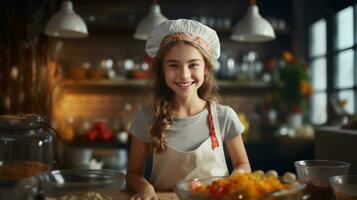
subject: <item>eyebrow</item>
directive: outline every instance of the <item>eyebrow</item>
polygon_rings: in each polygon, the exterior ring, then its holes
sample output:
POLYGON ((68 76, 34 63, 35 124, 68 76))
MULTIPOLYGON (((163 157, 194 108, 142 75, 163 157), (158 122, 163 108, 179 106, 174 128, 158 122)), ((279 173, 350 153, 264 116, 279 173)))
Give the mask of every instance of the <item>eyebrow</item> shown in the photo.
MULTIPOLYGON (((188 63, 195 62, 203 62, 203 60, 201 59, 192 59, 188 61, 188 63)), ((170 59, 168 61, 167 59, 164 63, 172 62, 176 63, 180 63, 179 62, 178 60, 170 59)))

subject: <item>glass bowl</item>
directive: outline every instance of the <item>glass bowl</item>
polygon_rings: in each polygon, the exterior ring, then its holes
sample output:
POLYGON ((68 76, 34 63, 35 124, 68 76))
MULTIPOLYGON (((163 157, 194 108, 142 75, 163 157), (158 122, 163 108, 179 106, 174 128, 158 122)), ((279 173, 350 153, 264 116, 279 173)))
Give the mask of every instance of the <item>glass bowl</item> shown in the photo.
POLYGON ((329 185, 329 178, 333 176, 340 175, 344 175, 348 173, 350 166, 350 164, 346 162, 342 161, 328 160, 300 160, 302 161, 297 161, 294 163, 297 173, 299 180, 310 183, 315 184, 313 183, 320 184, 329 185))
POLYGON ((40 191, 42 191, 45 199, 57 200, 64 199, 116 199, 119 195, 124 186, 125 182, 125 175, 120 172, 109 170, 76 169, 71 169, 67 170, 62 170, 52 171, 41 174, 38 178, 40 191))
POLYGON ((335 194, 337 200, 357 200, 357 175, 342 175, 338 176, 334 176, 329 179, 330 182, 335 194))
POLYGON ((181 200, 238 200, 236 199, 243 200, 301 200, 304 196, 304 192, 305 184, 296 183, 292 188, 288 189, 280 190, 264 194, 258 198, 250 199, 246 197, 241 193, 236 193, 232 195, 214 195, 201 192, 191 191, 190 188, 193 185, 191 184, 198 185, 202 184, 207 185, 218 179, 227 178, 224 176, 219 176, 215 177, 203 178, 198 178, 189 180, 185 180, 177 182, 175 189, 176 193, 181 200))
POLYGON ((329 177, 340 175, 344 175, 348 173, 350 167, 349 163, 343 161, 329 160, 301 160, 294 163, 297 173, 298 180, 301 182, 306 183, 306 192, 310 195, 310 199, 334 200, 334 193, 329 181, 329 177))
POLYGON ((32 177, 25 178, 18 180, 1 180, 0 178, 0 200, 4 199, 9 200, 30 200, 37 199, 38 179, 37 181, 36 175, 32 177))

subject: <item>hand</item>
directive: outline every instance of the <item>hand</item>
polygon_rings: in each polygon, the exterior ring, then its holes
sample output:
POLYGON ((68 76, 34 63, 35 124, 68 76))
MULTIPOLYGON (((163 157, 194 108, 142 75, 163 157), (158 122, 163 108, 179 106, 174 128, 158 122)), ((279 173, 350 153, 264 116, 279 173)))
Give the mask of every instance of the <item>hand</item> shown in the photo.
POLYGON ((132 196, 130 200, 158 200, 158 198, 153 187, 152 186, 148 187, 150 186, 146 187, 142 190, 137 192, 134 196, 132 196))
POLYGON ((239 168, 235 169, 234 169, 231 174, 231 175, 240 174, 246 173, 247 172, 243 169, 239 168))

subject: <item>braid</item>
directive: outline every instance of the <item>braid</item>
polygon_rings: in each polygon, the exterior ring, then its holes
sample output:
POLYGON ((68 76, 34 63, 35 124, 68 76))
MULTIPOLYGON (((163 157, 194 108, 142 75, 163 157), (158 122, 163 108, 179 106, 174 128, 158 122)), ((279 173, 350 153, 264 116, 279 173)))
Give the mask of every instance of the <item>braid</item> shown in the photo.
POLYGON ((163 151, 165 148, 166 143, 165 136, 165 130, 171 127, 172 123, 172 116, 171 101, 168 100, 164 98, 160 98, 162 99, 158 99, 154 100, 153 107, 154 120, 150 131, 153 151, 157 153, 163 151))

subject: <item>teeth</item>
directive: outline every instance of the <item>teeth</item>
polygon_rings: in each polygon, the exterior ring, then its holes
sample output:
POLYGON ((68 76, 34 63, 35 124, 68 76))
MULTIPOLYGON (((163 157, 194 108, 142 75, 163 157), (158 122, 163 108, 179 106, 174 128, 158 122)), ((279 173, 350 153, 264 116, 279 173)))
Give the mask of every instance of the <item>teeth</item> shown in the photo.
POLYGON ((181 87, 187 87, 191 85, 191 83, 176 83, 181 87))

